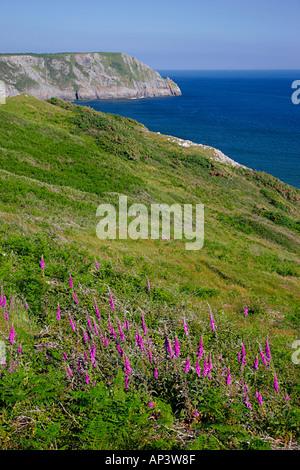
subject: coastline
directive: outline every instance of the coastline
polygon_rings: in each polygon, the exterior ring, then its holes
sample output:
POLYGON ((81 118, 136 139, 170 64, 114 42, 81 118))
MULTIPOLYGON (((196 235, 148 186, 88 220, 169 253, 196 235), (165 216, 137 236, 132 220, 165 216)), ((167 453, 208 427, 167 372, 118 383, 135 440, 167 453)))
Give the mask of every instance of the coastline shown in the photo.
MULTIPOLYGON (((239 167, 247 169, 251 169, 250 168, 237 162, 224 154, 224 153, 217 149, 213 147, 209 146, 203 144, 195 143, 189 140, 185 140, 177 137, 166 135, 167 139, 171 142, 176 143, 180 146, 187 148, 190 147, 195 147, 212 150, 214 153, 214 157, 212 157, 208 156, 213 160, 235 167, 239 167)), ((162 135, 160 134, 162 133, 158 132, 156 133, 162 135)))

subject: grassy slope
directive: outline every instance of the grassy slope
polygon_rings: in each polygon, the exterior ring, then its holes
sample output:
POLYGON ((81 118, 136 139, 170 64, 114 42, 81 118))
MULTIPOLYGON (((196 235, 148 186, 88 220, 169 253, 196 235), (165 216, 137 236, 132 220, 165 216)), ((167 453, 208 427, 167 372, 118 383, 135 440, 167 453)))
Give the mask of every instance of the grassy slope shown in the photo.
MULTIPOLYGON (((291 413, 297 413, 298 366, 291 362, 292 342, 297 339, 299 320, 299 259, 299 191, 266 174, 226 166, 209 159, 208 150, 185 149, 131 120, 60 102, 42 102, 31 97, 17 96, 0 108, 0 212, 1 216, 0 277, 4 292, 9 300, 9 322, 1 314, 0 329, 8 347, 8 332, 13 322, 24 351, 19 359, 23 366, 18 373, 3 372, 2 404, 4 408, 0 430, 4 448, 108 448, 111 437, 122 431, 122 440, 115 443, 122 448, 160 448, 194 446, 198 448, 247 448, 249 440, 259 446, 272 439, 297 440, 297 416, 285 414, 269 391, 269 409, 262 412, 237 407, 229 417, 224 404, 222 410, 219 386, 203 388, 201 392, 180 392, 184 379, 178 371, 175 381, 166 364, 165 379, 159 386, 146 379, 148 371, 132 351, 132 360, 136 360, 136 383, 125 396, 118 374, 105 410, 96 408, 93 416, 99 417, 96 432, 93 427, 84 433, 81 428, 89 419, 87 406, 92 407, 97 393, 104 398, 110 374, 115 375, 119 368, 105 356, 101 356, 103 366, 97 386, 89 388, 79 376, 68 381, 65 363, 59 354, 66 347, 74 362, 77 356, 72 354, 74 341, 67 326, 69 313, 82 320, 83 311, 73 302, 67 285, 70 272, 76 280, 76 292, 86 309, 92 313, 94 297, 107 317, 109 310, 108 287, 113 291, 118 308, 117 315, 128 314, 133 322, 137 322, 142 308, 152 328, 162 340, 164 322, 180 336, 182 317, 187 317, 196 338, 203 334, 209 351, 216 352, 215 338, 207 325, 208 301, 219 325, 219 342, 234 355, 243 341, 255 356, 257 340, 263 344, 267 336, 273 352, 274 367, 280 377, 281 394, 289 393, 293 406, 291 413), (97 205, 104 202, 117 202, 119 194, 127 194, 129 202, 205 203, 205 245, 200 251, 185 251, 183 240, 130 240, 100 241, 95 234, 97 205), (64 320, 62 329, 57 330, 55 316, 57 301, 63 306, 64 320), (145 404, 151 395, 159 412, 151 416, 154 425, 149 427, 149 411, 145 404), (119 409, 117 422, 104 432, 110 419, 111 409, 119 409), (34 422, 21 423, 24 410, 34 413, 34 422), (43 253, 47 267, 42 277, 38 261, 43 253), (29 384, 36 383, 37 392, 29 398, 29 384), (195 418, 191 412, 192 403, 200 411, 200 418, 195 418), (136 411, 142 409, 145 422, 137 422, 136 411), (45 420, 40 423, 37 407, 44 409, 45 420), (100 274, 94 267, 93 261, 96 256, 101 267, 100 274), (151 280, 150 298, 146 288, 146 276, 151 280), (66 421, 64 432, 57 424, 62 418, 66 421), (9 438, 12 428, 17 438, 13 443, 9 438), (39 384, 50 382, 46 393, 39 384), (145 434, 132 431, 137 428, 145 427, 145 434), (250 313, 245 320, 243 313, 245 305, 250 313), (147 392, 142 394, 139 379, 147 392), (233 422, 237 431, 228 431, 233 422)), ((77 354, 84 354, 84 346, 77 341, 77 354)), ((16 357, 12 346, 10 362, 16 357)), ((232 362, 238 376, 239 364, 232 362)), ((164 359, 157 352, 159 364, 164 359)), ((249 368, 249 381, 254 380, 249 368)))

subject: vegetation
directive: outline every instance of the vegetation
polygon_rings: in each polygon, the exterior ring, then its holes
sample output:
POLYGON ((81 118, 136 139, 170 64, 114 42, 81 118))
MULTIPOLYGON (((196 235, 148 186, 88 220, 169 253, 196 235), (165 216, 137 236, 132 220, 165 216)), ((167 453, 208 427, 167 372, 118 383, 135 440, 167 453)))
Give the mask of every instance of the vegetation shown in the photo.
POLYGON ((0 107, 0 339, 5 349, 5 364, 0 365, 0 449, 160 449, 260 449, 299 448, 299 364, 292 361, 294 340, 299 340, 299 190, 283 183, 269 175, 215 162, 209 149, 183 148, 132 120, 53 99, 45 102, 21 94, 0 107), (187 251, 183 240, 99 240, 96 235, 96 209, 101 202, 117 204, 120 193, 128 196, 128 203, 141 202, 149 208, 151 203, 203 203, 205 207, 205 244, 200 251, 187 251))

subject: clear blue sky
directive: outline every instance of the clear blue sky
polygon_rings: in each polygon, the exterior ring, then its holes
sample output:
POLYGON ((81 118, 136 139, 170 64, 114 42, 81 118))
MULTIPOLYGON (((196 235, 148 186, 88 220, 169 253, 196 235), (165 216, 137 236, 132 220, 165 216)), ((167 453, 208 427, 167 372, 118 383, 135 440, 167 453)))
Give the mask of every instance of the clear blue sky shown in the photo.
POLYGON ((0 0, 1 17, 0 36, 0 52, 60 52, 121 51, 136 57, 157 70, 162 69, 300 69, 300 0, 111 0, 0 0))

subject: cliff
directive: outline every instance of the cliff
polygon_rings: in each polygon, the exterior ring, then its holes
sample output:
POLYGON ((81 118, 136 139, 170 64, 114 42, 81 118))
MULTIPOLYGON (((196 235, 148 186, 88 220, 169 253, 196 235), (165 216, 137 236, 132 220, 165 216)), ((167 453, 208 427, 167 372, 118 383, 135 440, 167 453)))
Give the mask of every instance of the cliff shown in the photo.
POLYGON ((95 53, 68 53, 46 54, 11 54, 0 55, 0 80, 4 81, 6 88, 6 96, 10 97, 23 93, 27 93, 41 99, 47 99, 54 97, 67 101, 118 98, 132 98, 170 96, 182 95, 179 87, 169 78, 163 79, 160 74, 135 58, 123 53, 113 53, 97 52, 95 53))

